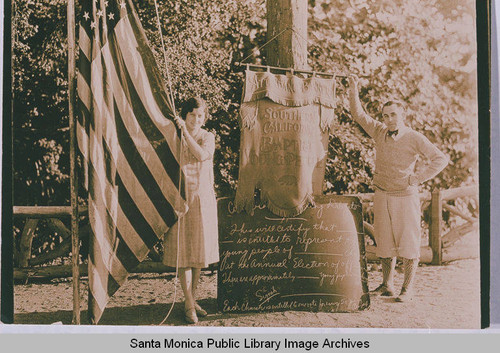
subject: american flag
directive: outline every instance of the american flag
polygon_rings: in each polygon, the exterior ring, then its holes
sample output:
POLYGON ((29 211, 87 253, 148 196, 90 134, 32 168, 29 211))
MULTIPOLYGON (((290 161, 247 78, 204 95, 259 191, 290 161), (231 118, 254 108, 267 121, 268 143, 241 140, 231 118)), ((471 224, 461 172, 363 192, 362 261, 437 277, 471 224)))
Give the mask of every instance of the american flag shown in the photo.
POLYGON ((85 182, 88 192, 89 219, 92 230, 89 252, 89 321, 94 324, 98 322, 109 299, 126 280, 128 273, 144 259, 152 248, 187 209, 179 161, 179 131, 170 119, 174 113, 172 97, 166 89, 136 12, 132 0, 84 0, 82 7, 79 32, 79 58, 77 80, 78 119, 77 124, 78 143, 84 166, 85 182))

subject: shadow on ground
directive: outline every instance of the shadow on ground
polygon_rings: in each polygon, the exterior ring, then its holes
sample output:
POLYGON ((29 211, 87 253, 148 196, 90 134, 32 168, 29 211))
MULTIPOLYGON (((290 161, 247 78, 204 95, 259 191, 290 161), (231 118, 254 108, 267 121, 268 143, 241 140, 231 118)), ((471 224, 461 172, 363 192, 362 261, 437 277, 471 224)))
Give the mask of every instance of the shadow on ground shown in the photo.
MULTIPOLYGON (((157 304, 153 303, 151 304, 137 305, 122 307, 110 307, 105 310, 99 322, 99 325, 141 325, 146 326, 155 325, 159 325, 164 319, 172 305, 168 303, 157 304)), ((70 325, 72 321, 72 311, 68 310, 59 310, 61 311, 21 313, 15 314, 14 320, 14 324, 34 324, 47 325, 57 323, 61 323, 65 325, 70 325)), ((198 318, 202 321, 211 321, 226 318, 230 318, 234 315, 218 313, 216 300, 212 299, 199 300, 199 304, 208 312, 208 316, 204 318, 198 318)), ((168 325, 179 326, 186 325, 184 318, 184 306, 183 302, 176 302, 170 315, 163 325, 168 325)), ((87 315, 87 309, 81 312, 81 325, 90 325, 87 315)))

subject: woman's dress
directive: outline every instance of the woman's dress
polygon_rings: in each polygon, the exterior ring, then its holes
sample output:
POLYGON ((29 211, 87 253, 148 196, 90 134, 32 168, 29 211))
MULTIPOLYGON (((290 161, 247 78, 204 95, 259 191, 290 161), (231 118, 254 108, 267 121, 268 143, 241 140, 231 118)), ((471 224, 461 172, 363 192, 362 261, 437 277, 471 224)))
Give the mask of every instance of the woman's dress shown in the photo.
POLYGON ((182 143, 181 158, 181 163, 185 178, 186 197, 189 208, 187 212, 166 234, 164 240, 164 252, 163 263, 168 266, 175 267, 185 267, 202 268, 219 261, 217 214, 217 207, 214 188, 213 157, 215 146, 215 135, 200 128, 195 140, 204 151, 208 152, 209 157, 203 161, 199 161, 188 148, 186 143, 182 143), (177 261, 177 244, 179 240, 178 264, 177 261))

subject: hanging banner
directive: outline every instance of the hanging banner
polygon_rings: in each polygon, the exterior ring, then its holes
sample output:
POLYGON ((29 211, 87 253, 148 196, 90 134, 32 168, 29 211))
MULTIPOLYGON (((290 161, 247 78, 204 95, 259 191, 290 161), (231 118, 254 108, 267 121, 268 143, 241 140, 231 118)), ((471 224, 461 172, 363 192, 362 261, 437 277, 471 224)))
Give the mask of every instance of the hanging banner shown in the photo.
POLYGON ((328 132, 334 118, 335 98, 335 78, 328 79, 316 77, 302 78, 290 74, 284 75, 267 72, 255 72, 247 70, 240 116, 241 139, 239 179, 235 202, 235 206, 238 211, 246 210, 249 214, 253 214, 255 188, 260 190, 261 201, 275 214, 285 217, 290 217, 302 213, 307 206, 313 202, 313 194, 321 194, 328 143, 328 132))

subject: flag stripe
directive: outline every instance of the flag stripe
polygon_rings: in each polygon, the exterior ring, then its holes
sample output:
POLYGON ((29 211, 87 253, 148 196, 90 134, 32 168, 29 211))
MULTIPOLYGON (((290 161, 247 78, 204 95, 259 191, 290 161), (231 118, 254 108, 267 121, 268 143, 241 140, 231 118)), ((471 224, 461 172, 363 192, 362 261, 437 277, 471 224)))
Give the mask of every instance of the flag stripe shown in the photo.
MULTIPOLYGON (((104 159, 107 160, 109 164, 114 163, 113 160, 121 160, 117 167, 122 175, 124 175, 125 184, 129 184, 126 188, 134 192, 134 199, 141 204, 140 210, 146 215, 149 220, 150 224, 154 224, 159 229, 163 229, 162 231, 158 230, 158 235, 161 235, 168 229, 165 224, 161 219, 161 215, 156 212, 156 209, 150 201, 141 184, 135 177, 127 161, 127 159, 120 148, 114 148, 115 152, 111 152, 108 146, 112 143, 107 143, 104 139, 101 144, 95 142, 92 144, 95 151, 95 155, 94 160, 102 154, 109 157, 104 159)), ((106 120, 110 123, 106 127, 108 131, 116 131, 116 129, 113 125, 111 119, 106 120)), ((109 175, 110 166, 108 169, 108 177, 110 184, 114 182, 109 175)), ((163 200, 159 194, 155 194, 156 198, 152 200, 158 199, 163 200)), ((134 245, 135 251, 139 251, 140 247, 134 245)), ((132 145, 128 140, 125 145, 132 145)), ((116 146, 116 143, 111 144, 116 146)), ((109 135, 105 132, 106 135, 109 135)))
POLYGON ((115 177, 117 169, 115 160, 111 152, 108 147, 106 141, 104 136, 101 143, 102 147, 102 152, 104 156, 104 160, 108 162, 104 165, 105 169, 105 174, 107 182, 111 185, 115 185, 115 177))
MULTIPOLYGON (((96 224, 95 234, 107 234, 106 238, 113 238, 113 242, 101 241, 101 237, 96 237, 94 244, 94 251, 89 254, 93 262, 98 267, 108 269, 101 274, 101 282, 106 283, 105 279, 109 272, 115 282, 120 286, 126 280, 127 272, 131 271, 140 261, 131 250, 123 236, 116 229, 115 234, 110 234, 110 229, 107 228, 100 217, 95 213, 106 213, 107 219, 112 218, 108 212, 96 212, 102 208, 102 203, 98 201, 92 201, 91 209, 93 213, 93 217, 99 217, 93 221, 96 224)), ((109 291, 107 295, 113 295, 109 291)), ((113 223, 108 222, 108 226, 113 223)), ((147 254, 147 250, 143 251, 147 254)), ((122 226, 122 228, 128 228, 122 226)))
POLYGON ((79 95, 77 98, 77 102, 79 109, 80 110, 78 115, 77 116, 77 121, 85 131, 85 135, 90 133, 90 128, 91 114, 90 112, 81 99, 79 95))
POLYGON ((114 236, 115 229, 114 225, 116 222, 117 206, 118 208, 116 194, 112 186, 101 180, 95 177, 97 174, 93 164, 90 167, 91 176, 89 184, 89 209, 98 214, 101 214, 106 217, 106 226, 98 232, 94 227, 94 232, 104 238, 109 244, 113 243, 115 235, 114 236))
MULTIPOLYGON (((154 142, 164 139, 167 141, 168 145, 161 144, 156 150, 163 164, 165 169, 174 185, 179 185, 179 164, 173 152, 178 150, 177 143, 169 141, 166 137, 172 137, 172 132, 169 133, 170 136, 164 136, 156 124, 154 118, 159 112, 152 112, 150 114, 144 104, 146 102, 153 103, 148 97, 144 97, 144 102, 135 87, 134 81, 130 76, 130 72, 136 72, 134 79, 140 80, 139 72, 143 72, 144 68, 141 64, 140 58, 134 57, 133 59, 137 61, 135 65, 129 63, 130 67, 127 71, 126 58, 130 59, 132 55, 121 54, 120 47, 114 40, 109 42, 109 48, 116 68, 120 68, 118 78, 124 90, 130 95, 126 98, 130 102, 135 102, 130 106, 133 108, 134 114, 143 131, 148 138, 150 142, 154 142)), ((123 19, 118 26, 127 19, 123 19)), ((181 180, 186 180, 183 176, 181 180)), ((123 37, 128 38, 124 34, 123 37)))
MULTIPOLYGON (((142 254, 148 250, 143 250, 146 246, 140 235, 135 232, 127 219, 123 217, 123 213, 121 210, 121 205, 119 204, 118 197, 112 185, 103 178, 102 179, 102 185, 98 177, 99 173, 94 169, 92 164, 91 168, 92 176, 89 191, 90 195, 94 195, 97 206, 97 209, 108 216, 108 221, 107 223, 111 228, 116 227, 128 236, 124 239, 134 254, 142 254)), ((106 239, 109 243, 113 243, 115 240, 114 233, 107 231, 100 234, 107 235, 106 239)), ((105 147, 95 145, 95 148, 103 148, 105 147)), ((115 188, 119 188, 118 184, 115 188)), ((102 169, 104 167, 100 164, 102 169)))
POLYGON ((93 311, 94 318, 89 318, 91 322, 95 323, 99 320, 106 305, 108 300, 108 296, 106 291, 102 285, 101 281, 98 277, 100 269, 93 264, 89 263, 89 295, 89 311, 93 311), (93 307, 90 307, 92 305, 93 303, 93 307))
MULTIPOLYGON (((92 250, 89 254, 89 259, 91 263, 95 266, 95 268, 108 270, 111 266, 108 266, 110 256, 109 252, 102 249, 99 243, 99 239, 100 237, 96 235, 99 230, 100 225, 96 224, 96 229, 92 229, 94 235, 92 245, 92 250)), ((94 281, 99 281, 100 287, 103 288, 107 288, 108 275, 109 271, 101 271, 97 273, 93 273, 94 281)), ((93 213, 92 220, 94 220, 95 209, 93 205, 88 209, 93 213)))
POLYGON ((127 133, 119 115, 117 113, 116 117, 117 129, 121 146, 125 156, 129 162, 129 164, 134 173, 143 184, 144 189, 166 224, 170 227, 176 222, 176 215, 171 205, 162 197, 157 197, 162 194, 161 190, 140 156, 127 133))
MULTIPOLYGON (((138 123, 133 110, 126 97, 121 86, 115 70, 111 68, 110 72, 113 85, 116 89, 114 91, 116 104, 119 114, 123 118, 124 124, 130 136, 140 151, 141 156, 154 177, 156 181, 169 203, 174 205, 180 196, 175 185, 170 178, 164 178, 165 168, 164 163, 155 152, 153 146, 148 142, 138 143, 136 142, 146 141, 147 138, 138 123)), ((104 61, 107 62, 110 54, 106 46, 103 50, 104 61)))
MULTIPOLYGON (((122 183, 122 179, 117 175, 118 195, 119 199, 122 206, 121 208, 124 214, 137 233, 139 234, 145 243, 149 247, 147 248, 152 248, 159 240, 156 236, 154 231, 146 220, 142 215, 140 211, 135 204, 127 191, 125 187, 119 187, 123 185, 122 183)), ((142 256, 147 255, 147 250, 145 255, 142 256)))
POLYGON ((160 94, 165 92, 162 90, 156 90, 152 89, 150 80, 148 66, 142 59, 130 54, 137 50, 140 45, 135 36, 131 36, 132 27, 128 17, 116 26, 115 31, 117 39, 116 42, 119 47, 119 52, 123 53, 122 56, 127 69, 127 73, 131 76, 131 81, 146 110, 152 121, 159 130, 158 134, 165 133, 167 142, 175 159, 179 157, 178 145, 174 142, 177 140, 177 130, 174 124, 166 117, 172 117, 173 113, 170 109, 159 109, 164 106, 164 100, 158 98, 160 94), (164 117, 160 121, 159 117, 164 117))
POLYGON ((100 268, 107 269, 100 277, 105 278, 108 272, 120 282, 120 280, 126 272, 124 268, 118 268, 121 266, 113 266, 115 256, 113 246, 115 242, 115 238, 114 229, 110 229, 109 224, 103 218, 110 218, 110 216, 103 212, 99 206, 99 201, 96 202, 90 199, 89 202, 89 217, 92 216, 91 220, 94 226, 94 234, 105 236, 95 236, 94 248, 95 247, 93 254, 94 263, 100 268), (112 242, 105 241, 109 239, 113 239, 112 242))
POLYGON ((77 130, 78 144, 80 152, 82 154, 85 164, 88 160, 88 149, 87 151, 88 143, 88 135, 85 130, 81 124, 77 124, 77 130))
MULTIPOLYGON (((133 206, 136 211, 137 209, 134 204, 126 204, 120 203, 120 207, 118 209, 118 218, 117 229, 123 236, 124 241, 139 261, 144 260, 148 253, 148 247, 144 244, 148 243, 157 244, 158 239, 149 225, 145 227, 143 232, 139 227, 133 225, 137 223, 135 219, 136 217, 143 221, 144 219, 140 213, 129 215, 131 214, 126 212, 133 206), (132 216, 132 219, 127 217, 132 216), (140 232, 137 231, 138 228, 140 232)), ((118 196, 120 200, 121 193, 127 194, 125 188, 118 188, 119 194, 118 196)), ((146 223, 148 222, 142 222, 140 224, 146 223)))
POLYGON ((171 204, 170 204, 163 198, 157 197, 163 194, 155 179, 148 168, 130 137, 119 112, 115 104, 115 120, 119 143, 126 159, 128 160, 131 168, 136 176, 142 183, 146 192, 165 222, 170 227, 176 222, 176 215, 171 204))
POLYGON ((90 112, 91 108, 92 96, 90 87, 82 72, 77 73, 78 96, 82 104, 86 109, 86 110, 90 112))
MULTIPOLYGON (((117 166, 118 174, 123 176, 123 187, 126 188, 139 209, 141 210, 141 215, 147 219, 152 228, 157 228, 156 235, 161 237, 163 229, 164 232, 168 228, 161 216, 157 211, 154 205, 148 197, 142 185, 137 178, 134 177, 134 174, 120 149, 115 152, 121 157, 117 157, 122 161, 117 166)), ((114 159, 105 140, 103 142, 104 155, 110 155, 110 159, 114 159)), ((117 185, 117 179, 114 175, 111 182, 111 175, 107 182, 114 183, 118 187, 122 185, 117 185)))
POLYGON ((130 248, 126 243, 121 233, 117 230, 117 237, 124 241, 119 241, 116 249, 116 253, 119 257, 120 261, 126 270, 129 272, 135 268, 140 262, 138 258, 135 255, 130 249, 130 248))
MULTIPOLYGON (((126 243, 119 231, 114 231, 108 226, 112 224, 109 220, 112 216, 107 212, 98 212, 98 210, 102 210, 103 206, 101 201, 90 200, 90 208, 96 229, 93 229, 94 234, 106 234, 106 237, 96 237, 93 245, 95 250, 89 254, 96 267, 108 269, 106 272, 101 272, 100 279, 103 286, 111 280, 107 277, 109 272, 110 278, 116 283, 118 287, 124 283, 127 277, 127 273, 135 267, 140 262, 126 243), (99 214, 105 214, 109 221, 105 223, 99 214), (106 238, 113 239, 112 243, 105 241, 106 238)), ((108 296, 112 295, 108 289, 108 296)))
MULTIPOLYGON (((108 276, 107 294, 109 298, 110 297, 115 294, 116 291, 120 288, 123 283, 121 284, 116 282, 112 276, 108 276)), ((127 277, 127 278, 124 279, 124 283, 128 277, 128 273, 126 273, 127 277)))
POLYGON ((79 59, 80 61, 83 57, 84 58, 88 61, 90 61, 91 57, 91 42, 87 30, 84 26, 80 25, 79 28, 79 48, 81 49, 80 53, 84 55, 80 55, 79 59))
MULTIPOLYGON (((152 93, 158 105, 164 116, 172 116, 175 105, 172 99, 172 96, 166 94, 167 90, 164 85, 162 77, 157 67, 155 59, 151 50, 143 50, 142 58, 145 62, 146 71, 150 84, 152 93)), ((148 41, 144 32, 140 26, 140 20, 135 12, 131 12, 129 24, 130 25, 137 43, 144 43, 145 47, 148 41)), ((175 151, 175 150, 172 146, 172 150, 175 151)))
MULTIPOLYGON (((92 182, 88 192, 96 197, 96 201, 99 205, 98 209, 102 211, 100 212, 110 214, 110 218, 107 224, 116 226, 122 233, 127 235, 124 239, 131 250, 137 257, 139 260, 145 251, 147 255, 146 245, 143 239, 143 237, 151 233, 140 234, 135 231, 134 228, 126 217, 123 217, 122 205, 119 200, 119 195, 117 195, 112 185, 104 179, 102 181, 104 185, 100 185, 100 178, 98 178, 99 174, 96 170, 92 168, 93 177, 91 178, 92 182)), ((108 232, 106 232, 108 242, 113 243, 115 238, 108 232)), ((118 186, 116 178, 114 178, 114 182, 116 189, 125 188, 121 182, 118 186)), ((105 148, 105 146, 98 146, 101 148, 105 148)), ((133 216, 138 218, 139 214, 133 216)))
POLYGON ((80 77, 82 78, 78 77, 78 80, 83 79, 87 84, 87 86, 89 86, 91 74, 91 64, 90 62, 83 54, 80 60, 81 60, 81 62, 78 68, 78 76, 82 76, 80 77))
MULTIPOLYGON (((107 291, 105 289, 107 286, 107 272, 105 277, 104 275, 103 277, 102 264, 100 261, 97 266, 95 262, 94 256, 89 256, 89 287, 98 303, 98 305, 103 311, 108 299, 107 291)), ((95 239, 99 237, 94 235, 90 253, 91 254, 95 254, 97 250, 96 249, 95 239)))

